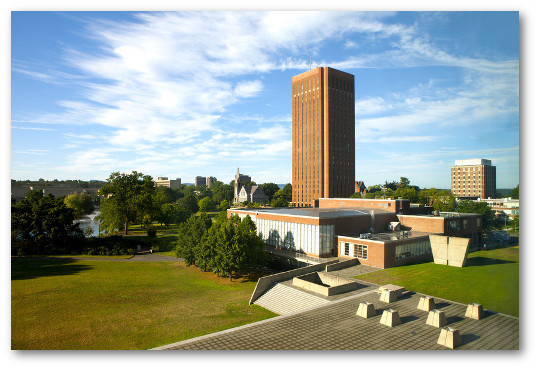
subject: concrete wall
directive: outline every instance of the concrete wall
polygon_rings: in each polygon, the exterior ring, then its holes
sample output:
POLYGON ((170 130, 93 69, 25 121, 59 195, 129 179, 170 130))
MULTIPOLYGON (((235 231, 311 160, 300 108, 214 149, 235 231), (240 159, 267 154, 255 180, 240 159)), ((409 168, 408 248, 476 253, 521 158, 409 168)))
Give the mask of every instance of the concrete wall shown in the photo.
POLYGON ((470 240, 466 238, 451 237, 445 236, 430 235, 430 244, 431 244, 434 263, 439 264, 452 266, 463 267, 466 261, 470 240))
POLYGON ((264 277, 262 277, 259 279, 254 291, 249 302, 250 305, 268 290, 273 284, 294 278, 294 277, 317 271, 323 271, 327 265, 337 263, 337 260, 333 260, 325 263, 322 263, 292 270, 290 271, 279 273, 264 277))
POLYGON ((351 291, 357 288, 356 282, 351 282, 347 279, 331 275, 327 273, 319 272, 315 272, 293 278, 293 285, 312 292, 327 296, 331 296, 351 291))
POLYGON ((353 259, 347 260, 345 261, 332 264, 326 266, 325 271, 329 272, 346 268, 353 266, 360 264, 359 263, 358 259, 354 258, 353 259))

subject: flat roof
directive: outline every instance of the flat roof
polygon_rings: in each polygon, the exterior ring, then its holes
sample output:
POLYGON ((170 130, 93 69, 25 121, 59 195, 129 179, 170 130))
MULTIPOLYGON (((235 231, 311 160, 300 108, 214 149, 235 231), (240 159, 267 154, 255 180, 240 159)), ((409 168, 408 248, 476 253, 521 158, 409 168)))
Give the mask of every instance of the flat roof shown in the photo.
POLYGON ((358 208, 352 207, 354 208, 278 208, 266 209, 262 208, 256 209, 249 209, 233 208, 228 210, 234 211, 233 210, 243 211, 255 214, 270 214, 312 218, 327 219, 341 218, 355 216, 369 216, 372 214, 382 214, 393 213, 388 211, 379 209, 358 208))
MULTIPOLYGON (((351 295, 313 308, 308 308, 272 318, 155 348, 159 350, 445 350, 451 350, 437 343, 442 329, 426 324, 429 313, 416 308, 423 294, 413 292, 390 303, 380 302, 380 295, 373 291, 373 286, 359 279, 354 281, 364 285, 351 295), (401 324, 394 327, 388 327, 379 323, 382 313, 386 308, 396 309, 399 313, 401 324), (376 315, 369 318, 363 318, 356 315, 359 304, 369 302, 375 304, 376 315)), ((476 320, 465 317, 467 305, 435 297, 436 308, 444 310, 449 326, 459 331, 462 342, 455 350, 519 350, 519 318, 513 317, 485 309, 485 318, 476 320)))
MULTIPOLYGON (((388 232, 370 233, 370 238, 364 239, 369 241, 373 240, 374 241, 395 241, 409 239, 417 238, 432 235, 436 233, 413 231, 386 231, 388 232)), ((360 241, 359 234, 350 236, 340 235, 337 236, 341 237, 356 238, 360 241)))

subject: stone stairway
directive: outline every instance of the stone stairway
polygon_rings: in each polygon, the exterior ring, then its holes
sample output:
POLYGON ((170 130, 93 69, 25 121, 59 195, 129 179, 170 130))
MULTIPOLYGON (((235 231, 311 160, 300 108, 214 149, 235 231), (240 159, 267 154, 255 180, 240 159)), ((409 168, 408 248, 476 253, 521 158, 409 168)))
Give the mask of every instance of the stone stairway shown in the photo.
POLYGON ((288 314, 307 309, 323 305, 329 303, 330 301, 324 299, 282 284, 277 283, 267 291, 260 297, 254 303, 271 311, 277 314, 282 315, 288 314))

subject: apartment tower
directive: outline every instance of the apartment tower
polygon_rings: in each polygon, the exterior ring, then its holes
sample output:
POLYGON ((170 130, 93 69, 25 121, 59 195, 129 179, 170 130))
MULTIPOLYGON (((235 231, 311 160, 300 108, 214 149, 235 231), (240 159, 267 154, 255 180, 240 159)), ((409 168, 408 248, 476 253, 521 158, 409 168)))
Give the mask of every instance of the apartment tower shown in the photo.
POLYGON ((321 198, 348 197, 354 193, 355 171, 355 119, 354 76, 338 70, 327 67, 319 67, 292 78, 292 137, 293 141, 292 164, 293 175, 292 180, 293 191, 292 200, 294 206, 311 206, 314 200, 321 198))
POLYGON ((476 198, 487 199, 488 197, 495 198, 496 194, 496 167, 491 165, 491 160, 483 159, 468 159, 464 160, 455 160, 455 166, 451 166, 451 190, 454 196, 462 198, 476 198))

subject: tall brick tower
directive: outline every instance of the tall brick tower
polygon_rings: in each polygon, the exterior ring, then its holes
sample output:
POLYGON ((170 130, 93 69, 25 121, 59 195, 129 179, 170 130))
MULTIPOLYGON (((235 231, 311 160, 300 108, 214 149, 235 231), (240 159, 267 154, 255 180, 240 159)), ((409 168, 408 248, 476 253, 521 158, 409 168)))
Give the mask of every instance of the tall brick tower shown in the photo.
POLYGON ((348 197, 354 193, 355 169, 355 119, 354 76, 344 72, 327 67, 319 67, 292 78, 292 94, 293 98, 292 109, 292 132, 293 140, 292 165, 293 175, 292 179, 293 193, 292 197, 293 205, 299 207, 312 205, 313 200, 321 198, 348 197))

